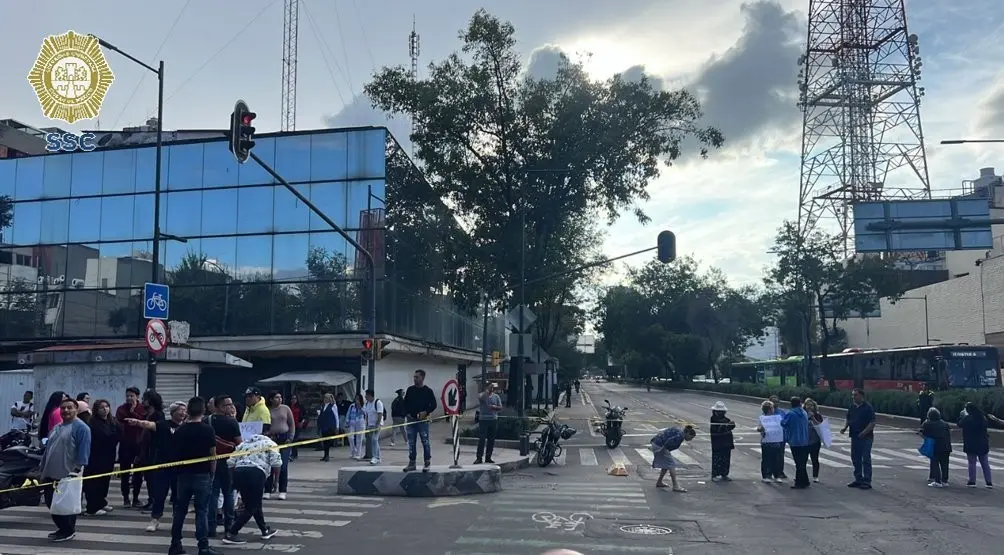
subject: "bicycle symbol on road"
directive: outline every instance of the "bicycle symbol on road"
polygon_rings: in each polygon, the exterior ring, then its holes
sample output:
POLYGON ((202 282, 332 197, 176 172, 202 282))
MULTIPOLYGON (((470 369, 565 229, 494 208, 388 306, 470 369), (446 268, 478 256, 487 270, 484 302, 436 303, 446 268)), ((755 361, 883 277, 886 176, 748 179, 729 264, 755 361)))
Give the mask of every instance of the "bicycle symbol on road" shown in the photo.
POLYGON ((588 513, 575 513, 571 514, 567 517, 562 517, 550 512, 539 512, 533 514, 531 518, 533 522, 538 523, 547 524, 547 529, 557 529, 565 531, 574 532, 584 525, 587 520, 593 519, 592 515, 588 513))
POLYGON ((643 535, 664 535, 671 534, 672 530, 668 528, 659 526, 655 526, 648 524, 638 524, 634 525, 620 526, 620 531, 627 533, 643 535))
POLYGON ((167 309, 168 305, 167 301, 164 299, 162 293, 156 292, 151 294, 146 303, 146 308, 149 310, 156 310, 163 311, 167 309))

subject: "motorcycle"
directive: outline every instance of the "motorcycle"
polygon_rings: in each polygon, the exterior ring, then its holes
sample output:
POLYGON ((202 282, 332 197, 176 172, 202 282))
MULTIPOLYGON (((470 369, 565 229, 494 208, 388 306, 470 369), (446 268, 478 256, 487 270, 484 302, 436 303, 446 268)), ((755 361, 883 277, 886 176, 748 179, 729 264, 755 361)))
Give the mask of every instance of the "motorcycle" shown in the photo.
POLYGON ((576 430, 567 425, 561 424, 553 417, 547 424, 546 428, 540 432, 540 436, 535 442, 535 449, 537 452, 537 463, 539 467, 547 467, 555 458, 560 457, 563 449, 559 442, 561 440, 567 440, 575 435, 576 430))
MULTIPOLYGON (((0 491, 12 488, 18 488, 31 483, 32 478, 36 475, 42 459, 42 451, 33 449, 22 445, 17 445, 0 451, 0 491)), ((41 503, 42 493, 42 487, 32 487, 21 490, 0 493, 0 509, 17 506, 37 506, 41 503)))
POLYGON ((612 406, 609 400, 604 400, 606 413, 604 422, 600 424, 600 431, 604 437, 606 446, 610 449, 616 448, 620 443, 624 434, 622 426, 623 421, 628 408, 624 407, 612 406))
POLYGON ((11 447, 17 446, 30 447, 32 442, 32 436, 25 430, 14 429, 0 436, 0 452, 1 452, 11 447))

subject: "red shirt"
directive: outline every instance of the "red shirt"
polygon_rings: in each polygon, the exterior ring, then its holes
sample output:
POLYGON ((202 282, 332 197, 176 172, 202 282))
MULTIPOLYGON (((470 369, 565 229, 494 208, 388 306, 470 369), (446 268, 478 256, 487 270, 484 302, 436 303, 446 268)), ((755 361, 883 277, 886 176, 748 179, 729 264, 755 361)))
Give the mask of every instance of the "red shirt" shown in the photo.
POLYGON ((116 409, 115 417, 119 422, 123 430, 123 437, 122 442, 137 446, 141 443, 144 429, 138 426, 130 426, 125 423, 126 418, 134 418, 140 420, 144 420, 146 416, 144 407, 141 403, 137 403, 135 407, 130 407, 129 403, 124 403, 116 409))
POLYGON ((299 429, 301 421, 302 409, 298 403, 290 406, 294 419, 295 424, 299 429))

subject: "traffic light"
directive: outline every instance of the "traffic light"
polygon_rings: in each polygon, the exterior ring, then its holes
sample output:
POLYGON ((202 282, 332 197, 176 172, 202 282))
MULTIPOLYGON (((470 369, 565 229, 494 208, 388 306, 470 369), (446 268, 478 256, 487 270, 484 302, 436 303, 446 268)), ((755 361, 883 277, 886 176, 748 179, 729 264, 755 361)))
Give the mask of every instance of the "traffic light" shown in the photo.
POLYGON ((246 162, 249 157, 251 149, 255 146, 254 136, 255 130, 253 124, 256 114, 252 112, 244 101, 238 100, 235 104, 234 110, 231 115, 231 121, 229 137, 230 141, 229 147, 238 162, 242 163, 246 162))
POLYGON ((376 347, 375 352, 375 359, 378 360, 382 359, 384 356, 384 348, 390 344, 390 340, 380 339, 376 347))
POLYGON ((363 350, 362 348, 361 356, 364 361, 368 361, 372 359, 374 355, 374 341, 371 339, 363 339, 362 342, 363 350))
POLYGON ((663 263, 667 263, 676 259, 676 241, 675 234, 670 231, 666 230, 659 233, 657 240, 657 256, 659 261, 663 263))
POLYGON ((491 366, 496 368, 500 365, 501 361, 501 353, 498 351, 493 351, 491 354, 491 366))

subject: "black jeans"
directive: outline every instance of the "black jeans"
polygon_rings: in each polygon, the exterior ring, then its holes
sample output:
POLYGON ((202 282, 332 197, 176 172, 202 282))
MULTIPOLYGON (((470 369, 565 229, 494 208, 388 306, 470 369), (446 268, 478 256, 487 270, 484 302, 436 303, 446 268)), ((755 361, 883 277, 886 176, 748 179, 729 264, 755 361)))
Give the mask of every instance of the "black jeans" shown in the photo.
POLYGON ((210 537, 215 536, 217 523, 217 500, 222 493, 223 496, 223 522, 224 530, 229 530, 235 517, 234 510, 234 502, 232 480, 232 471, 227 467, 226 460, 217 460, 212 489, 208 505, 208 526, 210 537))
POLYGON ((259 469, 250 467, 239 467, 234 470, 233 479, 235 489, 239 492, 243 503, 243 509, 236 517, 234 522, 229 531, 230 534, 238 534, 245 524, 253 517, 260 531, 265 532, 268 528, 262 512, 262 501, 266 476, 259 469))
POLYGON ((712 477, 726 477, 730 474, 731 458, 731 449, 716 450, 712 449, 712 477))
POLYGON ((147 479, 149 484, 151 499, 151 518, 155 519, 159 519, 163 516, 166 500, 167 502, 169 491, 171 500, 177 501, 177 488, 175 472, 171 468, 147 472, 147 479))
POLYGON ((937 483, 947 483, 949 475, 949 468, 950 452, 938 452, 930 461, 930 480, 937 483))
POLYGON ((809 446, 790 446, 792 456, 795 466, 795 474, 794 487, 801 488, 808 487, 810 483, 809 477, 807 471, 807 465, 809 454, 809 446))
POLYGON ((497 427, 498 423, 497 419, 487 419, 481 418, 479 421, 479 437, 476 458, 479 461, 483 460, 483 454, 488 461, 492 458, 497 432, 497 427))
POLYGON ((812 478, 818 478, 820 469, 820 464, 819 455, 821 447, 821 442, 817 442, 809 445, 809 455, 812 467, 812 478))
POLYGON ((763 443, 761 446, 761 468, 762 478, 766 479, 773 478, 780 478, 784 477, 784 443, 763 443))
MULTIPOLYGON (((175 503, 173 507, 173 516, 171 532, 171 545, 181 545, 183 527, 189 511, 189 507, 194 501, 195 515, 195 534, 200 552, 209 547, 209 534, 208 519, 209 501, 212 485, 213 476, 210 472, 198 473, 176 473, 176 482, 177 494, 175 503)), ((215 513, 215 504, 212 509, 215 513)))
MULTIPOLYGON (((143 473, 125 473, 120 476, 122 497, 127 501, 138 501, 143 482, 143 473)), ((138 446, 125 444, 120 444, 119 449, 119 462, 120 470, 127 471, 140 465, 135 464, 140 451, 138 446)))
MULTIPOLYGON (((110 487, 111 475, 98 478, 89 478, 82 483, 83 491, 86 501, 86 512, 92 515, 108 506, 107 497, 110 487)), ((92 467, 86 467, 84 472, 85 476, 89 476, 103 474, 111 472, 114 468, 92 467)))
MULTIPOLYGON (((77 515, 51 515, 52 520, 56 526, 59 532, 65 535, 74 534, 77 517, 77 515)), ((51 485, 44 487, 43 494, 46 507, 51 506, 54 492, 54 487, 51 485)), ((41 483, 53 483, 59 481, 54 479, 43 477, 41 483)))

